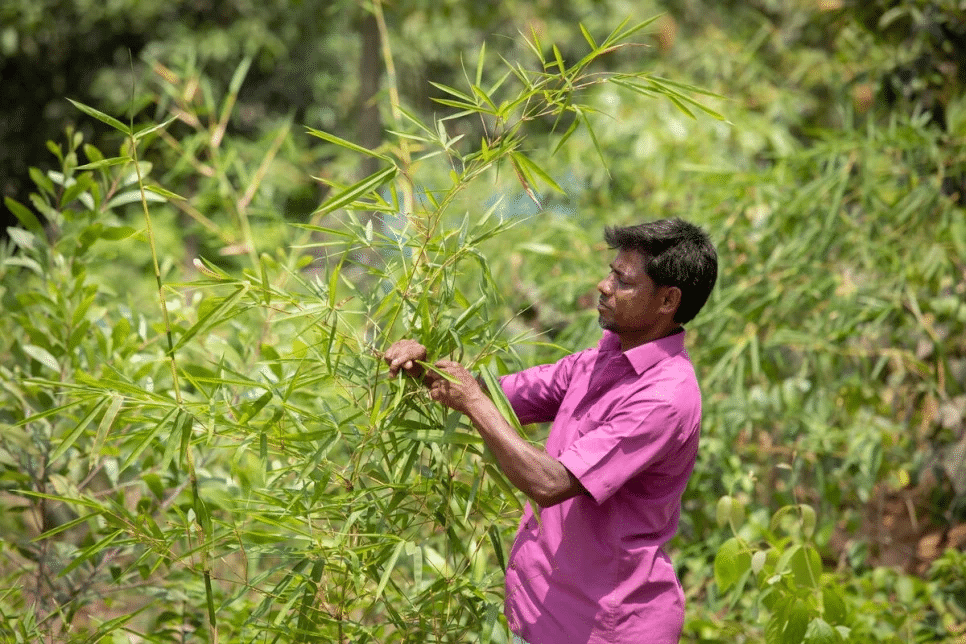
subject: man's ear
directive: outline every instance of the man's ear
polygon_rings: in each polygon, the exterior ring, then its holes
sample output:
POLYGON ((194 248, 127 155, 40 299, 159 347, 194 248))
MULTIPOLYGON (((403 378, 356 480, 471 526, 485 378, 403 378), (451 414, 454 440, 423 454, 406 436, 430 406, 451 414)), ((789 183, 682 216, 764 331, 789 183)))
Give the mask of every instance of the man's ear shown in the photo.
POLYGON ((673 316, 677 311, 678 307, 680 306, 682 295, 681 289, 675 286, 666 286, 664 290, 662 302, 660 310, 662 314, 669 314, 673 316))

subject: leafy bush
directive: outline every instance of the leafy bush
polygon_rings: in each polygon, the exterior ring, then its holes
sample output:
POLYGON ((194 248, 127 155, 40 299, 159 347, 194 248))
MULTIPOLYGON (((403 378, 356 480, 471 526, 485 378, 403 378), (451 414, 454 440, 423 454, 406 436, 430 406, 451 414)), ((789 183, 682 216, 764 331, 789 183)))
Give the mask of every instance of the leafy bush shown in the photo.
MULTIPOLYGON (((506 336, 494 315, 499 292, 480 247, 514 225, 489 211, 480 218, 452 215, 475 185, 508 172, 535 201, 539 185, 556 183, 524 150, 525 128, 533 119, 555 117, 568 123, 560 143, 589 119, 580 91, 607 81, 689 102, 681 88, 646 76, 590 71, 590 64, 645 25, 617 29, 599 44, 585 31, 589 53, 574 65, 546 57, 535 33, 529 44, 541 63, 535 72, 515 63, 497 80, 484 79, 483 53, 467 91, 441 86, 456 114, 427 125, 400 109, 398 141, 388 152, 369 150, 317 130, 312 135, 377 161, 378 170, 350 186, 331 179, 329 196, 286 249, 258 232, 247 211, 284 129, 252 173, 243 149, 220 149, 220 140, 197 138, 177 142, 188 164, 212 169, 193 201, 226 204, 238 235, 239 269, 196 258, 197 279, 174 284, 177 267, 158 251, 157 222, 148 201, 187 201, 150 181, 149 166, 138 159, 141 142, 162 134, 168 122, 136 130, 88 106, 77 107, 126 136, 120 157, 105 158, 92 146, 82 147, 88 163, 77 164, 82 138, 72 134, 61 173, 36 174, 40 191, 33 201, 45 226, 25 206, 8 201, 26 229, 12 231, 19 253, 5 258, 5 295, 19 331, 8 336, 10 409, 4 447, 7 488, 28 515, 45 516, 37 538, 9 554, 12 564, 30 573, 33 583, 3 598, 9 635, 99 637, 129 629, 163 642, 188 636, 207 641, 429 641, 500 640, 503 547, 521 502, 458 415, 434 406, 409 383, 388 381, 379 349, 400 333, 415 336, 438 356, 459 355, 493 381, 522 338, 506 336), (146 313, 144 296, 117 307, 123 293, 87 274, 124 278, 110 269, 108 242, 148 246, 150 256, 128 264, 154 271, 161 317, 146 313), (446 134, 449 121, 469 115, 488 119, 488 133, 476 148, 446 134), (121 226, 128 205, 142 208, 144 230, 121 226), (340 211, 380 213, 356 220, 340 211), (137 588, 139 598, 116 592, 137 588)), ((189 205, 179 206, 200 225, 207 220, 189 205)))

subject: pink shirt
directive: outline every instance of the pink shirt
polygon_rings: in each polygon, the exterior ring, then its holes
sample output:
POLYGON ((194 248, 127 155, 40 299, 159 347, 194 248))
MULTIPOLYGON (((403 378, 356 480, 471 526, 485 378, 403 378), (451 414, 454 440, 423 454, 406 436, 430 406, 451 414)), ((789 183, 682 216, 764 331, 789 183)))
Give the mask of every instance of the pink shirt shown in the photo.
POLYGON ((671 563, 661 547, 677 530, 682 495, 696 460, 701 412, 700 394, 692 365, 684 347, 684 332, 621 352, 619 338, 607 330, 598 346, 566 357, 555 364, 539 366, 503 378, 501 384, 522 424, 553 421, 545 451, 560 460, 580 481, 593 497, 579 496, 540 511, 540 524, 527 503, 510 556, 506 579, 506 614, 511 630, 531 644, 678 644, 684 620, 684 595, 671 563))

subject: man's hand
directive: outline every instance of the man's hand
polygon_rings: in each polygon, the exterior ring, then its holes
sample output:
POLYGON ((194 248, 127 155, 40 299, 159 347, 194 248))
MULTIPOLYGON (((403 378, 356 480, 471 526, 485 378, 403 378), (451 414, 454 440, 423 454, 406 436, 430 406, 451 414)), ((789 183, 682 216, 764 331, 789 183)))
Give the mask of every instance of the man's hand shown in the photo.
POLYGON ((427 356, 426 348, 417 341, 409 339, 405 339, 396 342, 388 348, 384 354, 384 359, 389 366, 389 374, 395 378, 400 368, 408 375, 418 378, 423 374, 423 368, 416 363, 416 361, 425 361, 427 356))
POLYGON ((482 403, 489 400, 477 381, 467 369, 459 363, 447 360, 439 360, 434 367, 452 378, 450 380, 432 371, 427 371, 425 381, 430 389, 430 395, 433 400, 450 408, 468 415, 482 403))

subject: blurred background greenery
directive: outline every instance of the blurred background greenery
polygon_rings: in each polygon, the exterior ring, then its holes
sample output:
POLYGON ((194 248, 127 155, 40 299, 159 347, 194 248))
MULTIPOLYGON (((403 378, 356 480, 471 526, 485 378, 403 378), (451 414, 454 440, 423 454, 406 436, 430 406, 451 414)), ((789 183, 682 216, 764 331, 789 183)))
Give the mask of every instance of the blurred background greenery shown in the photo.
MULTIPOLYGON (((370 355, 395 333, 430 333, 418 319, 468 325, 450 348, 486 357, 500 347, 497 370, 534 364, 595 343, 594 287, 608 259, 601 228, 675 214, 705 225, 720 247, 720 285, 688 336, 706 400, 702 452, 671 552, 689 597, 685 642, 963 642, 966 619, 966 2, 955 0, 557 1, 482 3, 448 0, 151 3, 9 0, 0 9, 0 176, 7 216, 0 274, 2 395, 0 604, 8 641, 300 641, 505 641, 498 625, 500 543, 513 537, 515 502, 487 474, 485 457, 450 437, 449 418, 383 415, 385 388, 366 385, 379 362, 370 355), (519 180, 510 167, 456 196, 440 225, 460 238, 438 243, 440 258, 460 253, 470 228, 491 209, 499 230, 472 242, 486 264, 443 275, 444 291, 424 290, 434 310, 387 323, 389 263, 415 251, 400 208, 319 211, 319 205, 383 167, 382 159, 312 137, 312 127, 401 161, 433 149, 413 123, 427 123, 458 152, 413 169, 415 204, 428 211, 472 148, 499 128, 490 117, 457 118, 443 86, 463 87, 478 74, 494 83, 509 63, 539 64, 527 41, 571 66, 588 51, 580 24, 599 41, 629 16, 658 19, 594 67, 609 72, 643 72, 684 85, 701 106, 602 83, 583 98, 598 113, 551 155, 571 121, 542 117, 528 123, 525 147, 552 182, 519 180), (370 515, 345 460, 381 456, 423 500, 406 511, 426 525, 370 515), (162 321, 137 179, 130 166, 81 166, 131 151, 120 132, 70 105, 69 98, 142 128, 171 121, 140 139, 142 170, 159 192, 149 193, 159 277, 174 323, 162 321), (347 426, 448 426, 446 442, 425 442, 399 463, 365 434, 346 439, 347 426), (298 489, 313 487, 311 504, 334 498, 343 506, 315 519, 341 541, 300 545, 298 489), (173 328, 191 392, 179 403, 160 337, 173 328), (819 556, 822 574, 802 573, 798 552, 819 556), (452 617, 452 626, 421 622, 414 607, 452 617), (132 590, 163 602, 163 610, 119 595, 132 590), (478 297, 477 322, 458 317, 478 297), (245 513, 259 514, 261 529, 244 524, 245 513), (264 383, 293 382, 284 396, 264 383), (302 373, 307 360, 323 375, 302 373)), ((380 513, 400 505, 384 476, 365 473, 386 495, 380 513)), ((396 199, 396 183, 384 183, 375 194, 396 199)))

